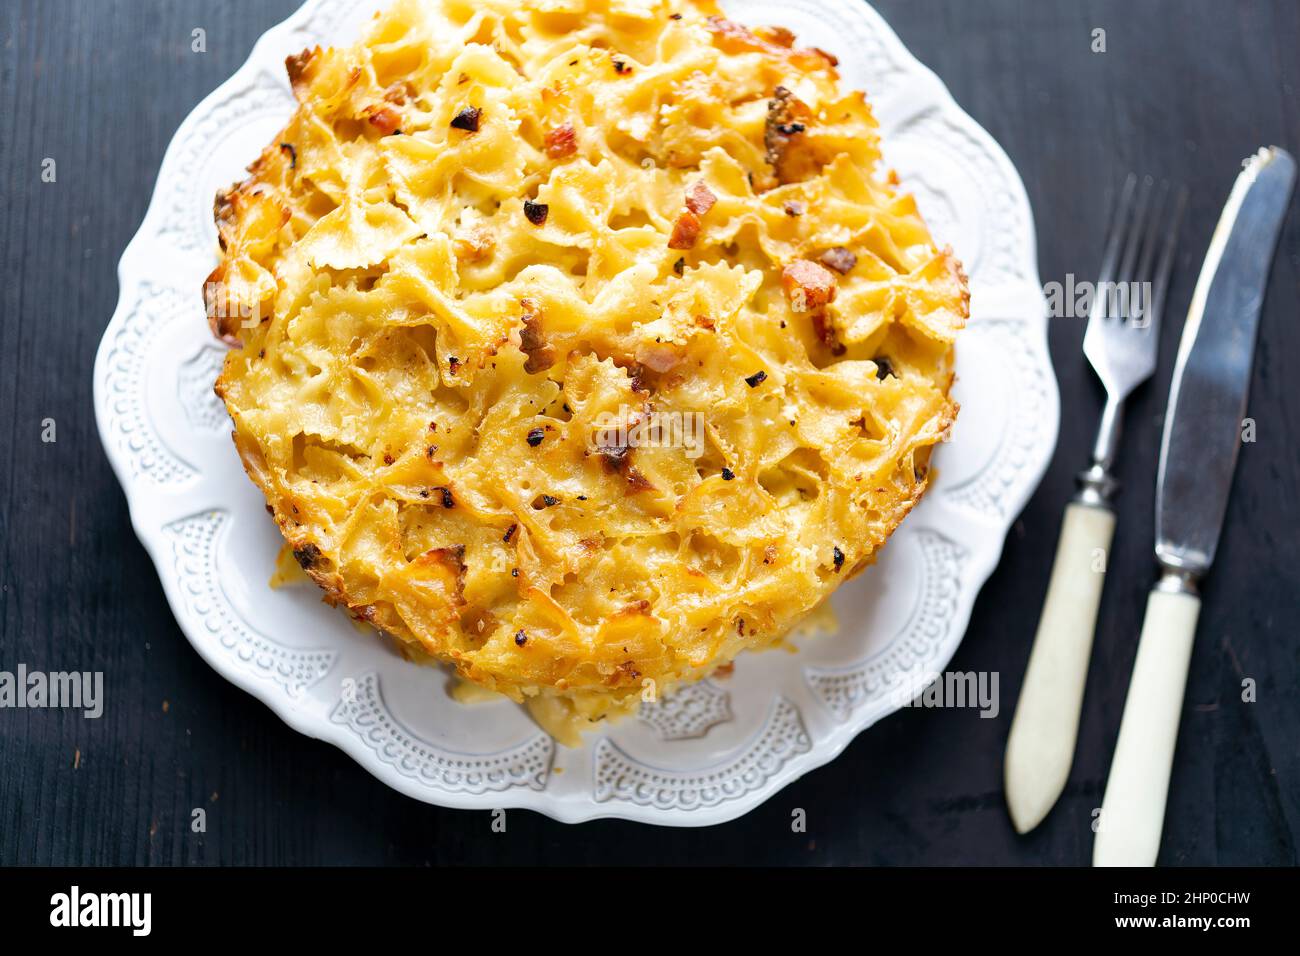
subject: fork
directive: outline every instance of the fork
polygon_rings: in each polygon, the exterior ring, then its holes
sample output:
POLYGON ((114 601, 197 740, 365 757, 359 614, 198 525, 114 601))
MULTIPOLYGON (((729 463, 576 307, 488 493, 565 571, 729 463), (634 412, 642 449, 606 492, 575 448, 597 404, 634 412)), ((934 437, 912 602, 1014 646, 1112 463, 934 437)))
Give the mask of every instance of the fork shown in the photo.
POLYGON ((1178 189, 1169 212, 1171 189, 1167 182, 1156 188, 1151 177, 1129 175, 1123 185, 1105 247, 1099 278, 1092 301, 1082 350, 1106 390, 1106 400, 1093 450, 1091 466, 1079 475, 1079 491, 1067 506, 1045 602, 1010 731, 1004 765, 1004 782, 1009 812, 1018 832, 1027 833, 1046 816, 1065 787, 1072 761, 1097 614, 1116 517, 1110 503, 1118 485, 1111 473, 1118 449, 1124 403, 1133 390, 1152 375, 1156 362, 1160 322, 1187 191, 1178 189))

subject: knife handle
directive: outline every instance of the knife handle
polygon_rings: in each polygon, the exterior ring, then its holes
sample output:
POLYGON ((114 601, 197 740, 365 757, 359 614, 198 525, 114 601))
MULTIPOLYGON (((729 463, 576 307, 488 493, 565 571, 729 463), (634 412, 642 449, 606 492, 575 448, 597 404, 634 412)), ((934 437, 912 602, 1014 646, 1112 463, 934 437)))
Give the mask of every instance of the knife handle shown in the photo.
POLYGON ((1072 762, 1096 619, 1116 517, 1108 507, 1074 502, 1066 508, 1048 590, 1009 735, 1004 766, 1004 783, 1009 811, 1017 832, 1026 833, 1044 819, 1064 788, 1072 762))
POLYGON ((1107 783, 1094 846, 1093 866, 1154 866, 1158 854, 1170 776, 1200 600, 1194 593, 1156 588, 1149 596, 1135 664, 1124 708, 1118 740, 1107 783))

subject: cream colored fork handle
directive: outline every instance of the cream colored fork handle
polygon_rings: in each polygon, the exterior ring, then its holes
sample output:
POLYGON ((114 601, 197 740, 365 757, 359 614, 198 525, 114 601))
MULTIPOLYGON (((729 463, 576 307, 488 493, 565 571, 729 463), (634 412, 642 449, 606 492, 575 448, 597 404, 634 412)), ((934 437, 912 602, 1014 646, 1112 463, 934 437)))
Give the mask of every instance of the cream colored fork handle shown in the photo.
POLYGON ((1026 833, 1045 818, 1065 786, 1074 754, 1081 707, 1105 569, 1115 525, 1115 514, 1107 508, 1073 503, 1066 509, 1049 587, 1009 735, 1004 768, 1004 783, 1009 811, 1018 833, 1026 833))
POLYGON ((1094 846, 1093 866, 1153 866, 1158 854, 1173 758, 1200 601, 1195 595, 1154 590, 1149 597, 1135 664, 1122 716, 1120 732, 1107 783, 1094 846))

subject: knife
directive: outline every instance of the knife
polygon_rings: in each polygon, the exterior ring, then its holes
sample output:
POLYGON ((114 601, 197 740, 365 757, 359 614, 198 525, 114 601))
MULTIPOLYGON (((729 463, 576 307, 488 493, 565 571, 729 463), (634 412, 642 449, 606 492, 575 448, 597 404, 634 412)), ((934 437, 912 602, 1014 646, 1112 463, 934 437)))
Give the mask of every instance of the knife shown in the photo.
POLYGON ((1241 437, 1259 318, 1270 268, 1296 177, 1296 163, 1286 151, 1270 146, 1246 160, 1224 208, 1195 290, 1178 351, 1164 429, 1157 484, 1155 553, 1162 575, 1150 595, 1094 843, 1093 866, 1151 866, 1156 862, 1193 638, 1200 607, 1197 584, 1213 563, 1225 513, 1241 437))

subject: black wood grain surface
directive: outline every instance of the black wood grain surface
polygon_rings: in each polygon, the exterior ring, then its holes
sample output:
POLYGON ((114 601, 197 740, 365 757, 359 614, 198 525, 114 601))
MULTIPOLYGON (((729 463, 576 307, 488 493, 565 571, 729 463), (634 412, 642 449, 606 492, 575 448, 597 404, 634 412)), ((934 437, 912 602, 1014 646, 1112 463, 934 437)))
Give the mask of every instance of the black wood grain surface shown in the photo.
MULTIPOLYGON (((1003 713, 989 721, 970 710, 905 710, 867 731, 832 764, 809 774, 739 821, 698 831, 606 821, 567 827, 526 811, 510 812, 506 834, 493 833, 489 814, 435 809, 388 790, 333 747, 304 738, 208 668, 178 631, 101 448, 92 414, 91 371, 96 347, 117 299, 116 261, 144 215, 165 146, 187 112, 241 64, 259 35, 294 9, 297 0, 8 0, 0 6, 0 670, 103 670, 108 701, 98 721, 57 710, 0 710, 0 864, 538 863, 1086 864, 1153 568, 1151 550, 1155 464, 1177 337, 1206 244, 1242 157, 1270 142, 1300 153, 1300 3, 1216 0, 878 0, 878 10, 1006 150, 1022 174, 1035 212, 1043 281, 1093 276, 1105 228, 1107 192, 1131 169, 1187 183, 1192 195, 1157 376, 1132 401, 1119 470, 1124 488, 1071 782, 1056 809, 1032 836, 1017 837, 1003 807, 1001 758, 1074 473, 1084 465, 1100 406, 1100 390, 1081 358, 1082 320, 1052 319, 1049 334, 1063 402, 1060 441, 1050 471, 1008 538, 1003 560, 982 593, 952 669, 1000 672, 1003 713), (207 833, 191 833, 191 810, 207 810, 207 833), (792 808, 807 811, 807 833, 791 833, 792 808), (191 52, 191 30, 207 30, 207 53, 191 52), (43 159, 57 161, 57 183, 42 183, 43 159), (1106 30, 1106 53, 1091 52, 1093 29, 1106 30), (43 420, 54 419, 57 442, 42 442, 43 420)), ((1300 357, 1300 215, 1292 214, 1283 237, 1262 322, 1250 402, 1258 439, 1243 448, 1217 566, 1208 583, 1186 697, 1160 861, 1167 864, 1295 864, 1300 823, 1300 401, 1295 363, 1300 357), (1257 701, 1241 701, 1246 678, 1257 682, 1257 701)))

